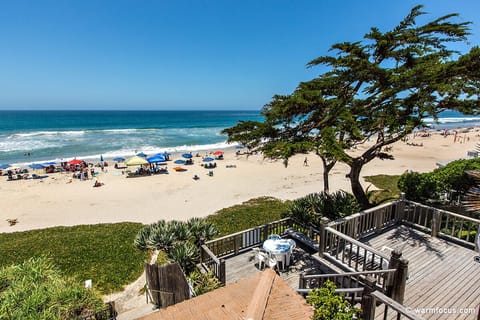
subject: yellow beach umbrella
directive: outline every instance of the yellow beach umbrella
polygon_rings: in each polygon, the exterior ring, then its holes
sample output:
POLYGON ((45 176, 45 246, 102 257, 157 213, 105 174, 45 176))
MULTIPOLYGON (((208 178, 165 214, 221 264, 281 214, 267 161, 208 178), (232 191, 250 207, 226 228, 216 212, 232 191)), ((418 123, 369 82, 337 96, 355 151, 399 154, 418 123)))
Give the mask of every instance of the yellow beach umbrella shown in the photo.
POLYGON ((137 156, 133 156, 133 157, 125 161, 125 163, 127 166, 131 166, 142 165, 148 164, 148 161, 144 158, 137 156))

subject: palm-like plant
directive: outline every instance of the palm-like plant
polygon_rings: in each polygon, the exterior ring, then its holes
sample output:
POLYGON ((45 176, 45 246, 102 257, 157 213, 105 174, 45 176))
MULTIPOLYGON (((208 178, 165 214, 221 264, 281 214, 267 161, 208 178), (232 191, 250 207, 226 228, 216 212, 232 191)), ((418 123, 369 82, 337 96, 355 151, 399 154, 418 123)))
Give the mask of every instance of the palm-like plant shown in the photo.
POLYGON ((190 242, 175 242, 168 252, 169 258, 179 264, 185 273, 189 273, 194 270, 195 266, 195 262, 198 256, 198 249, 195 245, 190 242))
POLYGON ((137 249, 141 250, 145 250, 149 249, 148 242, 148 240, 150 237, 152 226, 150 225, 146 225, 138 232, 134 240, 134 244, 137 249))

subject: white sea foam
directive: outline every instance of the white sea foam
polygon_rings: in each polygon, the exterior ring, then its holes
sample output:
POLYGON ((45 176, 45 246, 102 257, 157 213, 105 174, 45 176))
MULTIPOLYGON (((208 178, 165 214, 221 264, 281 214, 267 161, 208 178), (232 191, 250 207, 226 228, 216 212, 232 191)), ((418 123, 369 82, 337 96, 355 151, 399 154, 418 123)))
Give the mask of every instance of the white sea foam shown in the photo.
POLYGON ((25 138, 29 137, 46 136, 57 136, 62 135, 73 136, 86 134, 84 130, 79 130, 77 131, 37 131, 25 133, 18 133, 12 134, 7 137, 8 138, 12 139, 13 138, 25 138))
POLYGON ((426 118, 424 121, 427 123, 437 123, 441 124, 454 123, 458 123, 473 122, 477 121, 480 122, 480 117, 454 117, 450 118, 439 118, 438 121, 436 121, 432 118, 426 118))

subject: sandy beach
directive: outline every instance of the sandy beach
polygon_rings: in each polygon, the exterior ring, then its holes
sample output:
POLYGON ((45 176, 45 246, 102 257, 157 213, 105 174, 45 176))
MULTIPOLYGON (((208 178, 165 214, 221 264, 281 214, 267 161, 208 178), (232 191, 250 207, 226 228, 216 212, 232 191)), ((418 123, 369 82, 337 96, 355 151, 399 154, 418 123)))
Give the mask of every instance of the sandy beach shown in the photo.
MULTIPOLYGON (((184 172, 175 172, 173 162, 168 162, 169 174, 164 174, 134 178, 126 178, 119 169, 114 169, 112 161, 107 171, 100 174, 99 179, 104 185, 98 188, 93 188, 93 180, 83 181, 75 179, 68 184, 71 174, 50 174, 47 179, 8 181, 6 176, 0 177, 0 191, 2 207, 0 214, 0 232, 11 232, 51 227, 60 225, 65 226, 129 221, 149 223, 162 219, 184 220, 194 216, 202 217, 213 213, 220 209, 237 204, 252 198, 263 196, 270 196, 282 199, 294 199, 310 193, 323 191, 321 158, 312 154, 308 155, 308 167, 303 164, 305 155, 298 155, 290 159, 288 167, 284 167, 281 161, 271 161, 259 155, 245 155, 235 156, 235 150, 225 152, 224 160, 217 161, 217 166, 212 177, 207 175, 208 170, 201 167, 201 158, 194 158, 196 164, 184 167, 188 170, 184 172), (17 219, 18 223, 11 227, 6 219, 17 219), (191 179, 195 174, 199 176, 199 180, 191 179)), ((410 137, 409 143, 416 143, 417 147, 401 142, 394 144, 391 152, 395 160, 374 160, 363 168, 362 176, 381 174, 400 174, 408 170, 423 172, 430 171, 437 167, 436 163, 466 157, 468 150, 474 150, 476 145, 480 140, 478 129, 459 134, 462 141, 454 142, 454 135, 444 137, 438 132, 432 132, 430 137, 410 137)), ((350 190, 349 181, 345 176, 348 170, 345 164, 337 164, 332 171, 330 177, 331 190, 350 190)), ((352 152, 360 152, 364 146, 352 152)))

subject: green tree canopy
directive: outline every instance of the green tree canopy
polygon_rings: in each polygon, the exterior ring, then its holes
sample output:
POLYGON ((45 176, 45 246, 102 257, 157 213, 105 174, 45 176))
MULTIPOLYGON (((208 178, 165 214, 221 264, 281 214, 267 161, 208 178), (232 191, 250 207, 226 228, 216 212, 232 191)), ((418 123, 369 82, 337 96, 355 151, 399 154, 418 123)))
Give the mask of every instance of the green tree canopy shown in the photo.
POLYGON ((439 113, 447 109, 456 110, 469 114, 476 114, 478 110, 480 63, 480 48, 472 47, 468 53, 461 53, 448 47, 450 43, 467 41, 470 22, 456 22, 458 14, 449 14, 420 25, 416 21, 423 14, 422 6, 417 6, 391 31, 382 32, 377 28, 371 28, 362 41, 335 43, 331 48, 332 55, 318 57, 307 64, 310 68, 322 64, 328 70, 311 81, 301 83, 292 94, 285 96, 274 96, 271 102, 264 106, 262 113, 266 120, 262 123, 250 123, 247 131, 244 122, 225 130, 230 141, 238 141, 264 152, 266 156, 286 159, 298 152, 314 151, 324 159, 324 171, 330 170, 327 165, 340 161, 346 163, 350 168, 349 176, 352 191, 363 207, 368 207, 369 203, 364 190, 360 183, 360 173, 364 165, 376 158, 392 159, 391 154, 384 152, 384 147, 402 139, 416 128, 423 126, 423 119, 427 117, 437 118, 439 113), (365 145, 361 152, 355 150, 360 145, 365 145))

